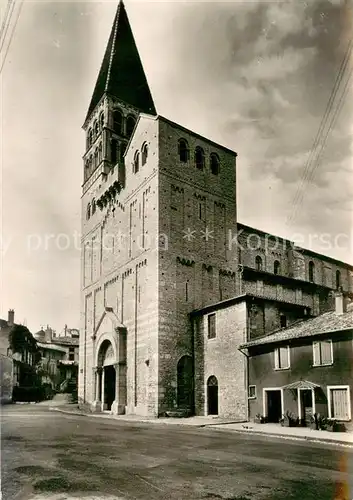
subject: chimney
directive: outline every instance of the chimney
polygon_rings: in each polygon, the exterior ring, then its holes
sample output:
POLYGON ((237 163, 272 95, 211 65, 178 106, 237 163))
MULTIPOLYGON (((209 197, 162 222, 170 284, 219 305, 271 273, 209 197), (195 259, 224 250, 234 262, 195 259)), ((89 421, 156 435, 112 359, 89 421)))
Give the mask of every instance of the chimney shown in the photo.
POLYGON ((13 326, 14 324, 14 311, 13 309, 9 309, 8 314, 8 324, 9 326, 13 326))
POLYGON ((335 313, 338 314, 342 314, 346 312, 347 311, 346 304, 347 306, 345 298, 342 292, 337 292, 335 295, 335 313))

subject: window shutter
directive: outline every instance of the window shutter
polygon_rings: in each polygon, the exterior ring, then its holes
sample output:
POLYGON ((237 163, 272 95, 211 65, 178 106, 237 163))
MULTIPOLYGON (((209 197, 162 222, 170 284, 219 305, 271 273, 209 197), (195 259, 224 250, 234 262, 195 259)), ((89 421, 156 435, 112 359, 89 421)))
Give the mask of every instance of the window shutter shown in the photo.
POLYGON ((332 352, 331 348, 332 344, 330 340, 326 341, 321 342, 321 360, 322 364, 330 364, 333 362, 332 357, 332 352))
POLYGON ((275 349, 274 354, 275 365, 275 369, 279 369, 279 349, 277 349, 279 348, 275 349))
POLYGON ((279 359, 280 364, 280 368, 288 368, 289 366, 289 350, 287 346, 280 348, 280 361, 279 359))
POLYGON ((320 363, 320 343, 318 342, 313 342, 313 364, 315 365, 319 365, 320 363))

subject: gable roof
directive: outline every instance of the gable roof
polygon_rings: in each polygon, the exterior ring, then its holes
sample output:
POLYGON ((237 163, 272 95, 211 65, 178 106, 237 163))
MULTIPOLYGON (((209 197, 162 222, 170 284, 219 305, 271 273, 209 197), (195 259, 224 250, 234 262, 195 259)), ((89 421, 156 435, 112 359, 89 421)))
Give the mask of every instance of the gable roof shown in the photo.
POLYGON ((338 314, 334 311, 330 311, 319 316, 307 320, 301 321, 289 327, 265 336, 243 344, 240 348, 246 348, 259 345, 274 343, 290 340, 320 335, 347 330, 353 330, 353 310, 342 314, 338 314))
POLYGON ((110 94, 146 113, 156 114, 154 103, 151 94, 127 15, 124 3, 120 0, 109 39, 86 117, 85 123, 105 93, 110 94))

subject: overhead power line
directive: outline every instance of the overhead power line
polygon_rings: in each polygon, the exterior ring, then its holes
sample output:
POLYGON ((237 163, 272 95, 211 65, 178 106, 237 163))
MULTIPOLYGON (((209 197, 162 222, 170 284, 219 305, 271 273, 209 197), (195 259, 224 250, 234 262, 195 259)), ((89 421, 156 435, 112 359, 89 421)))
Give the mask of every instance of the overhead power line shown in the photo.
POLYGON ((15 5, 15 0, 8 0, 8 1, 4 18, 0 31, 0 53, 3 48, 5 42, 8 29, 10 25, 15 5))
MULTIPOLYGON (((300 203, 302 201, 305 189, 305 184, 310 178, 311 180, 318 165, 318 161, 325 146, 326 141, 330 131, 338 115, 337 110, 333 111, 334 117, 331 121, 330 117, 335 101, 337 95, 349 63, 353 45, 353 39, 350 39, 344 56, 342 61, 328 102, 317 133, 302 175, 302 178, 292 202, 292 213, 287 219, 286 223, 289 224, 294 218, 300 203), (319 156, 315 156, 316 151, 320 143, 328 122, 329 122, 329 126, 324 137, 319 156)), ((352 73, 351 71, 338 104, 340 112, 343 103, 343 99, 347 92, 348 83, 352 73)))
POLYGON ((19 6, 14 24, 12 29, 7 47, 2 62, 0 69, 0 75, 4 67, 6 60, 11 44, 16 28, 20 15, 22 9, 23 3, 24 0, 21 0, 19 4, 19 6))

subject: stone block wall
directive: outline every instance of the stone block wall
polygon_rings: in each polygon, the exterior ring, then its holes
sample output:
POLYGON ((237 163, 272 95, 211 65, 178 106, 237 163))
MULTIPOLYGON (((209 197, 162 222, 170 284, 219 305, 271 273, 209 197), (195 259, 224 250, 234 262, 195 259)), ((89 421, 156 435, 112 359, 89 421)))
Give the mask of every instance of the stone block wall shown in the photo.
POLYGON ((207 388, 207 382, 210 376, 216 376, 218 383, 218 413, 220 417, 232 418, 243 420, 247 420, 246 375, 246 358, 237 348, 247 340, 247 301, 243 300, 228 307, 220 307, 209 312, 216 315, 216 338, 208 339, 208 313, 203 314, 199 317, 194 319, 195 353, 196 414, 201 415, 208 415, 207 388))

